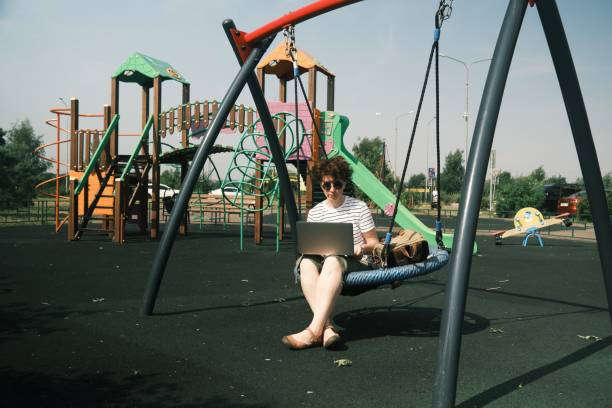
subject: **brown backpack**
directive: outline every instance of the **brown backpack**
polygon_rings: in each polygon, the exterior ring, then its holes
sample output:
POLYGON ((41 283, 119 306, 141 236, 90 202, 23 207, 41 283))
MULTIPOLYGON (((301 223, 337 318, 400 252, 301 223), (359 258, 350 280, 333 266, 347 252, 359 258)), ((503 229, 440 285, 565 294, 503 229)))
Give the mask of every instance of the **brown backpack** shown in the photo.
POLYGON ((377 244, 373 250, 373 267, 387 267, 400 266, 420 262, 426 259, 429 254, 429 249, 427 240, 419 233, 411 230, 400 230, 398 234, 390 240, 390 256, 384 255, 384 243, 377 244))

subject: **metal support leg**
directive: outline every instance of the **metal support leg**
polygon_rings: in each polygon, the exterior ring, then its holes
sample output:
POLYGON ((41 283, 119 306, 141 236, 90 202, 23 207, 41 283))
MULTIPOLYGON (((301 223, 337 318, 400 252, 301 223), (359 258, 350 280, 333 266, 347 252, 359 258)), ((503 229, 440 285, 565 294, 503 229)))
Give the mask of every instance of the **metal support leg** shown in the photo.
POLYGON ((601 173, 588 119, 587 113, 567 40, 557 6, 554 0, 536 2, 537 8, 547 40, 565 104, 591 209, 604 280, 611 322, 612 322, 612 227, 610 221, 601 173))
POLYGON ((156 253, 143 299, 143 304, 141 310, 141 315, 151 315, 171 249, 175 239, 178 229, 187 207, 188 201, 191 196, 199 175, 211 151, 215 141, 221 129, 224 125, 230 110, 234 105, 245 85, 250 78, 257 64, 270 44, 271 39, 266 39, 261 42, 259 46, 254 48, 235 78, 223 99, 218 111, 195 154, 190 168, 181 186, 181 190, 178 196, 156 253))
MULTIPOLYGON (((277 172, 280 184, 280 192, 285 202, 292 233, 295 238, 296 235, 295 228, 298 215, 297 208, 293 194, 282 148, 280 144, 264 94, 254 71, 252 72, 247 82, 263 127, 277 172)), ((239 63, 243 63, 240 56, 230 30, 235 29, 233 21, 228 19, 223 22, 223 26, 229 41, 232 45, 239 63)))
POLYGON ((494 133, 509 69, 527 4, 526 0, 510 0, 507 9, 494 52, 480 106, 466 170, 466 175, 462 190, 458 221, 450 264, 449 276, 445 292, 445 298, 441 324, 437 366, 433 394, 432 406, 438 408, 449 408, 455 405, 458 368, 460 354, 461 334, 471 263, 479 210, 494 133))

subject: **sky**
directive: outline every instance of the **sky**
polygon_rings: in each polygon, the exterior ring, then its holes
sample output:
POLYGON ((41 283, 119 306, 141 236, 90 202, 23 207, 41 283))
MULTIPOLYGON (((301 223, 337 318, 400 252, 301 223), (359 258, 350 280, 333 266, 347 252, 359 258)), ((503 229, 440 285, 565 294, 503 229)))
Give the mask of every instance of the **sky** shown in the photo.
MULTIPOLYGON (((81 112, 98 113, 110 102, 110 76, 130 54, 137 51, 168 62, 191 82, 191 100, 221 99, 239 68, 220 23, 230 17, 241 31, 249 31, 310 2, 293 0, 212 0, 195 2, 187 0, 84 1, 0 0, 0 55, 4 56, 0 69, 0 125, 4 129, 26 118, 47 143, 55 139, 55 131, 44 123, 53 116, 48 109, 61 106, 72 97, 79 97, 81 112)), ((360 138, 378 136, 386 141, 391 168, 401 171, 415 115, 406 113, 416 109, 433 38, 433 17, 438 2, 430 0, 367 0, 303 22, 296 27, 296 46, 311 54, 336 75, 335 110, 351 119, 344 141, 349 150, 360 138)), ((536 9, 528 7, 511 66, 495 134, 496 167, 516 175, 526 175, 541 165, 549 175, 561 175, 572 181, 582 176, 555 72, 536 9)), ((464 149, 466 134, 466 89, 469 93, 468 118, 470 142, 490 62, 470 62, 491 58, 508 3, 501 0, 455 0, 451 17, 443 25, 439 51, 469 64, 470 82, 466 88, 466 67, 448 58, 440 58, 440 125, 442 158, 455 149, 464 149)), ((612 0, 557 0, 578 75, 603 175, 612 170, 612 121, 612 47, 608 41, 612 36, 612 0)), ((424 172, 435 161, 435 102, 432 81, 425 96, 408 173, 424 172)), ((122 132, 139 132, 140 88, 134 84, 121 84, 120 107, 122 132)), ((166 109, 180 104, 180 85, 165 81, 162 106, 166 109)), ((319 76, 318 106, 323 108, 325 99, 324 78, 319 76)), ((220 135, 219 144, 237 144, 237 135, 220 135)), ((121 141, 121 154, 130 152, 133 140, 121 141)), ((247 89, 237 102, 252 105, 247 89)), ((265 94, 270 101, 278 99, 273 85, 265 94)), ((100 122, 82 120, 82 127, 101 127, 100 122)), ((272 46, 283 40, 280 33, 272 46)), ((176 136, 166 140, 177 145, 176 136)))

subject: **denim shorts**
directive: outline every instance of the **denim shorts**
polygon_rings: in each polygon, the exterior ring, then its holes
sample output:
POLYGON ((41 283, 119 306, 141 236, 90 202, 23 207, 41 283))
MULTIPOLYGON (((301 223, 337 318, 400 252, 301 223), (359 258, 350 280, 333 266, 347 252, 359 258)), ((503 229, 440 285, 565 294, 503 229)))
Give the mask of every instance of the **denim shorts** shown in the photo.
POLYGON ((321 271, 324 262, 326 258, 336 258, 342 267, 343 269, 343 275, 350 271, 358 271, 371 269, 368 264, 367 260, 365 258, 359 259, 352 257, 340 255, 331 255, 327 256, 315 255, 300 255, 296 261, 294 268, 295 283, 297 284, 300 279, 300 264, 303 259, 307 259, 311 261, 316 265, 319 272, 321 271))

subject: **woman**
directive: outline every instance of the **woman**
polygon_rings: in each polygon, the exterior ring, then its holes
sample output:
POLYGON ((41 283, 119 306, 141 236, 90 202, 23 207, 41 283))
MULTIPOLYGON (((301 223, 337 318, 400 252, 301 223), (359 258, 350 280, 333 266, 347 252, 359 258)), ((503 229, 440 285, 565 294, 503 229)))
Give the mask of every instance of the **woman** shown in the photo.
POLYGON ((344 195, 344 191, 351 178, 352 170, 347 162, 339 156, 328 160, 321 160, 313 169, 313 177, 319 181, 327 199, 310 209, 307 222, 350 222, 353 226, 354 257, 350 258, 339 256, 303 256, 298 261, 300 280, 303 293, 313 313, 313 318, 309 325, 302 331, 282 338, 282 342, 292 349, 303 349, 321 345, 327 349, 339 341, 340 337, 331 322, 331 316, 335 302, 342 289, 343 275, 347 270, 367 269, 367 255, 371 253, 378 240, 373 220, 370 211, 365 203, 352 197, 344 195))

